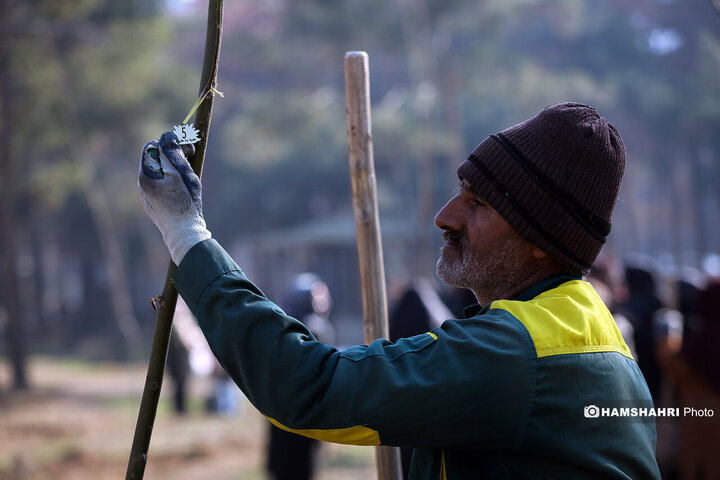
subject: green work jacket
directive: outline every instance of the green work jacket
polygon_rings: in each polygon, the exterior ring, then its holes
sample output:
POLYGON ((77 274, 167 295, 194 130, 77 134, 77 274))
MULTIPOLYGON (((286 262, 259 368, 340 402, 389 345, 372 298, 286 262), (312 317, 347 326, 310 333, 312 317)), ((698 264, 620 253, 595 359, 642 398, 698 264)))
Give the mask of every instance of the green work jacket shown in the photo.
POLYGON ((501 300, 470 312, 467 319, 450 320, 428 333, 392 342, 381 340, 341 351, 317 341, 302 323, 286 314, 253 284, 218 243, 211 239, 194 246, 179 265, 173 282, 195 315, 218 361, 262 414, 280 428, 325 441, 358 445, 389 445, 415 448, 411 466, 411 479, 660 479, 654 454, 656 437, 653 419, 593 417, 595 407, 652 406, 647 386, 611 316, 591 285, 577 277, 553 277, 535 285, 513 300, 501 300))

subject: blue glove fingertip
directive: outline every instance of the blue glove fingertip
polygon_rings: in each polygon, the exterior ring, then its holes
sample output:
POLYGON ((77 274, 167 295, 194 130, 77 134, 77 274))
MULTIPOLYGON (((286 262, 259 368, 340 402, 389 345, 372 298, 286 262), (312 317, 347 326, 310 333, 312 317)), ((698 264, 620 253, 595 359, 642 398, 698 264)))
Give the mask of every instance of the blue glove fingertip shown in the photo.
POLYGON ((163 154, 177 171, 180 175, 193 200, 199 207, 202 212, 201 185, 199 178, 192 169, 183 152, 179 144, 177 136, 171 131, 167 131, 161 136, 159 144, 163 154))
POLYGON ((164 173, 160 159, 160 153, 157 144, 157 140, 147 142, 143 148, 141 159, 141 168, 143 175, 153 179, 160 179, 164 177, 164 173))

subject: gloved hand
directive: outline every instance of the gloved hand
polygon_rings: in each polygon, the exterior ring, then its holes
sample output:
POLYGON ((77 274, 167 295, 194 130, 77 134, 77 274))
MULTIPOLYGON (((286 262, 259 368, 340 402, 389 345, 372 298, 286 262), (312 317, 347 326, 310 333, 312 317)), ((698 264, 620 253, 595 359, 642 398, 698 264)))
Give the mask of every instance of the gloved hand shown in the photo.
POLYGON ((185 157, 174 133, 166 132, 159 139, 147 143, 143 148, 139 171, 138 189, 146 212, 161 233, 175 264, 179 265, 187 252, 196 244, 212 237, 206 226, 202 211, 202 196, 200 179, 193 171, 185 157))

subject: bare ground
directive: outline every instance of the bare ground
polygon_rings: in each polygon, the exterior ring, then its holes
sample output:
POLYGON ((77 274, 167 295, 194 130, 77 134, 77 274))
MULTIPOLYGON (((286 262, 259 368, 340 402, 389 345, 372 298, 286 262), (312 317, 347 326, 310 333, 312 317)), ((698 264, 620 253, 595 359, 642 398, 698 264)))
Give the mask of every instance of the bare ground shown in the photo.
MULTIPOLYGON (((145 376, 146 365, 91 364, 76 361, 36 358, 31 362, 30 377, 32 388, 24 392, 8 392, 9 378, 7 364, 0 362, 0 480, 96 480, 124 478, 145 376)), ((192 398, 189 414, 180 417, 172 413, 169 397, 169 383, 165 384, 154 429, 144 478, 149 480, 236 479, 263 480, 267 478, 263 469, 267 422, 248 402, 242 413, 227 417, 205 413, 202 405, 209 388, 207 380, 193 379, 190 392, 192 398)), ((374 453, 372 448, 324 444, 320 459, 320 470, 317 480, 356 480, 375 478, 374 453)))

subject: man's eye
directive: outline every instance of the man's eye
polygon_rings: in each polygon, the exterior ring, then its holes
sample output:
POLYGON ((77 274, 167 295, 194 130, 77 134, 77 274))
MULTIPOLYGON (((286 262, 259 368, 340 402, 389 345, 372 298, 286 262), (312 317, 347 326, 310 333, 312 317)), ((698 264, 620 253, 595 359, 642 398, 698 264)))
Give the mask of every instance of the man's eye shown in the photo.
POLYGON ((473 198, 472 201, 473 206, 480 207, 485 207, 488 205, 479 198, 473 198))

